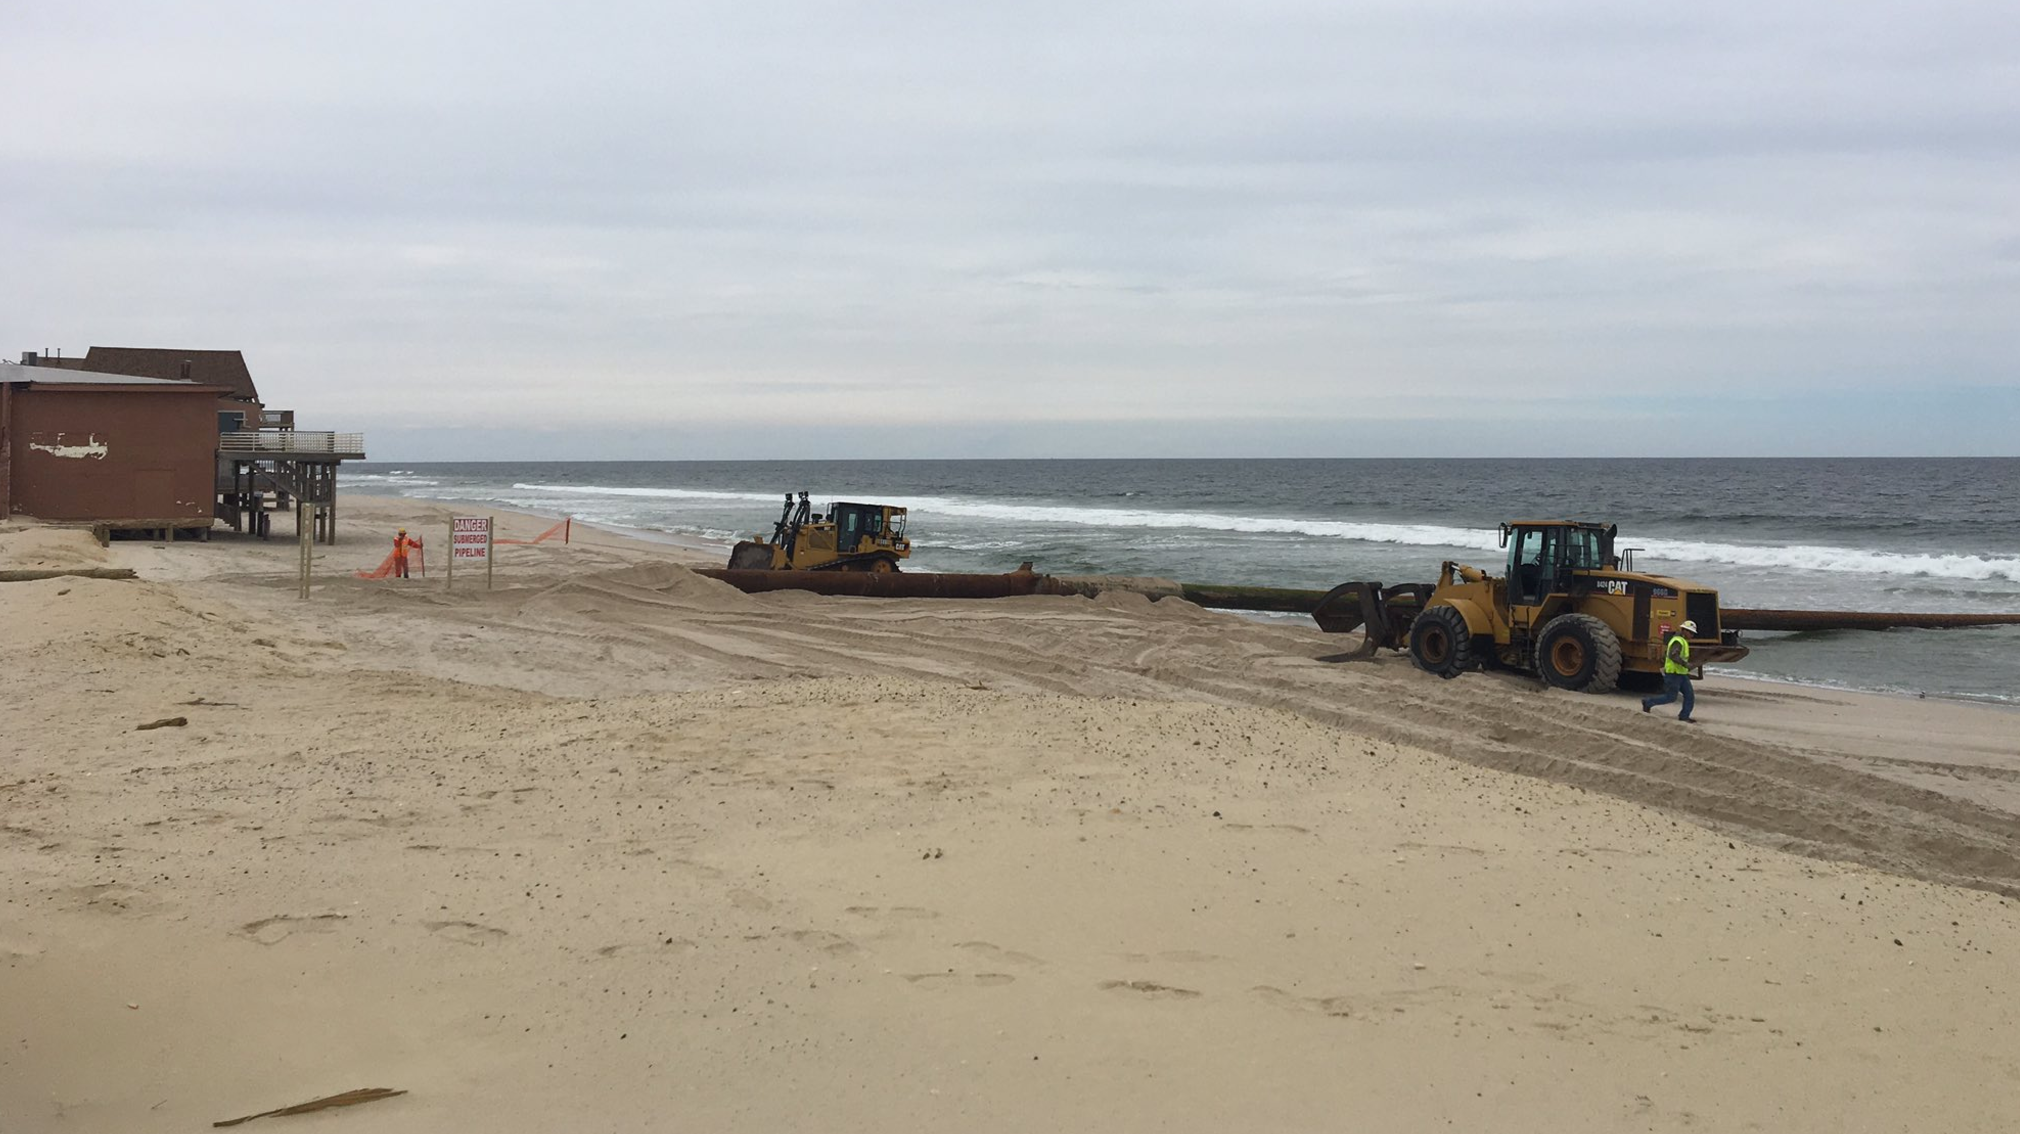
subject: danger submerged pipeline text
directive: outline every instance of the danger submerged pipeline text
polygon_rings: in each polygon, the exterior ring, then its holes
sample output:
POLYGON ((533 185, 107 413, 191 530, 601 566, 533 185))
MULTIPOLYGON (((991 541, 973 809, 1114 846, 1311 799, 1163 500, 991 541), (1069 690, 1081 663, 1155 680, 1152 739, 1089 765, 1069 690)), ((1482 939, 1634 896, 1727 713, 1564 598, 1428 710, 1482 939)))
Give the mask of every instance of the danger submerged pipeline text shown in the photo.
POLYGON ((452 557, 463 559, 487 559, 490 552, 491 533, 488 521, 484 519, 474 519, 456 518, 452 524, 452 557))

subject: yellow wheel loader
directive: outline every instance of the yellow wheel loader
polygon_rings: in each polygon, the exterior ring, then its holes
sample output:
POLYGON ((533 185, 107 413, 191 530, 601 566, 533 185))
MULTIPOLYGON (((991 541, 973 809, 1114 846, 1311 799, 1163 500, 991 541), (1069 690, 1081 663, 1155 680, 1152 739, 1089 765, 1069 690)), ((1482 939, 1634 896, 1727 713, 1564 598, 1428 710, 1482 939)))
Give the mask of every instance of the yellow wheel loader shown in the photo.
POLYGON ((1501 524, 1501 542, 1509 553, 1504 577, 1447 560, 1435 585, 1414 584, 1384 588, 1380 583, 1348 583, 1336 588, 1321 602, 1315 618, 1328 632, 1364 627, 1364 654, 1380 648, 1407 649, 1418 667, 1447 679, 1481 665, 1533 671, 1553 687, 1597 693, 1612 691, 1627 673, 1661 674, 1664 640, 1687 620, 1697 627, 1690 639, 1692 663, 1700 676, 1703 664, 1734 662, 1748 655, 1736 632, 1721 631, 1718 592, 1688 581, 1633 571, 1631 549, 1625 563, 1615 551, 1617 526, 1573 521, 1524 521, 1501 524))
POLYGON ((727 567, 733 570, 790 570, 867 572, 880 573, 897 571, 901 560, 909 557, 911 546, 905 535, 907 509, 890 505, 836 502, 824 513, 814 513, 807 493, 803 491, 796 498, 787 492, 784 509, 770 539, 742 540, 734 546, 727 567))

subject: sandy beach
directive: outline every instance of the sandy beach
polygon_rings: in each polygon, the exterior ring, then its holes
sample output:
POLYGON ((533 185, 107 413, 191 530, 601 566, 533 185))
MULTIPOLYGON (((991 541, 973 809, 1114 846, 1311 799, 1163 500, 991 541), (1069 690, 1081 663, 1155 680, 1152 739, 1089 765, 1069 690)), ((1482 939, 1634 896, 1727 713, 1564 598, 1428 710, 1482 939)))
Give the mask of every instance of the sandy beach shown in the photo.
MULTIPOLYGON (((745 594, 687 571, 716 553, 576 527, 572 541, 501 546, 494 588, 439 575, 448 505, 346 495, 341 544, 318 550, 315 594, 296 598, 290 538, 98 546, 79 532, 0 524, 0 567, 132 566, 136 581, 63 578, 0 585, 0 1131, 180 1131, 365 1086, 408 1093, 347 1109, 250 1125, 346 1132, 469 1130, 2011 1130, 2019 1126, 2020 716, 1994 707, 1714 680, 1700 685, 1698 728, 1639 713, 1634 697, 1563 694, 1508 674, 1432 679, 1398 656, 1340 662, 1354 641, 1136 596, 913 602, 745 594), (429 541, 427 579, 363 580, 402 523, 429 541)), ((553 518, 498 513, 504 535, 530 540, 553 518)))

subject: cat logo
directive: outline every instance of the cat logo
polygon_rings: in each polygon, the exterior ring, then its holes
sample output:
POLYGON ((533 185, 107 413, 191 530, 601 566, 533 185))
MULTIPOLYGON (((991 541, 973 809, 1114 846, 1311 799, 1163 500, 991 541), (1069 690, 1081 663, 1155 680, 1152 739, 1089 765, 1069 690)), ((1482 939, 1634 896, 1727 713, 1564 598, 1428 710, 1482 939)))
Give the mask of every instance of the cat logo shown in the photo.
POLYGON ((1603 593, 1619 596, 1630 594, 1631 585, 1628 580, 1618 579, 1605 579, 1599 581, 1599 590, 1603 593))

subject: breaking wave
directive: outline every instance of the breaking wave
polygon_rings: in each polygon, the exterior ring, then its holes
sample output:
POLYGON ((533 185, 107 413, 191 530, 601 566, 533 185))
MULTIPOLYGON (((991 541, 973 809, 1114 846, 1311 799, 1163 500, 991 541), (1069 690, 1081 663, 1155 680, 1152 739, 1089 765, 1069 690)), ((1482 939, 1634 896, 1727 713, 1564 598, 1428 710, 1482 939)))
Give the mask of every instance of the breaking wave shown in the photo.
POLYGON ((438 486, 440 482, 431 478, 410 473, 403 470, 395 470, 389 474, 339 471, 340 483, 373 482, 385 483, 397 486, 420 487, 431 487, 438 486))
POLYGON ((762 501, 775 504, 782 502, 783 493, 756 493, 659 488, 513 483, 513 489, 570 495, 740 501, 762 501))
MULTIPOLYGON (((1255 535, 1284 535, 1500 554, 1498 530, 1422 524, 1344 521, 1282 517, 1255 517, 1214 513, 993 502, 963 498, 899 497, 870 493, 868 499, 888 498, 921 516, 944 515, 1043 527, 1060 525, 1139 530, 1175 529, 1255 535)), ((1642 560, 1886 576, 1923 577, 2020 583, 2020 558, 1963 554, 1905 553, 1822 545, 1759 545, 1637 537, 1623 543, 1636 548, 1642 560)), ((781 494, 682 489, 522 484, 512 486, 520 490, 572 495, 778 503, 781 494)))
POLYGON ((1719 563, 1750 567, 1983 581, 1998 580, 2020 583, 2020 559, 1960 554, 1911 554, 1819 545, 1770 546, 1639 538, 1633 542, 1649 558, 1700 563, 1719 563))

